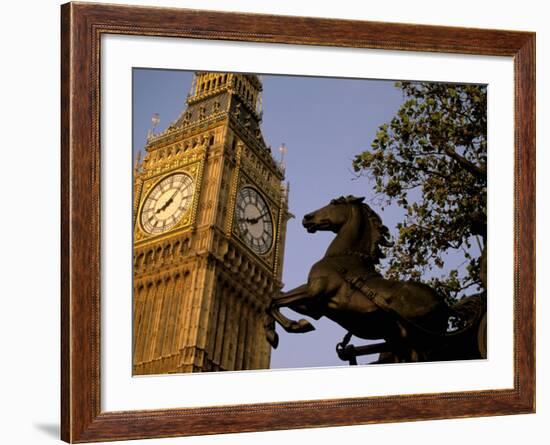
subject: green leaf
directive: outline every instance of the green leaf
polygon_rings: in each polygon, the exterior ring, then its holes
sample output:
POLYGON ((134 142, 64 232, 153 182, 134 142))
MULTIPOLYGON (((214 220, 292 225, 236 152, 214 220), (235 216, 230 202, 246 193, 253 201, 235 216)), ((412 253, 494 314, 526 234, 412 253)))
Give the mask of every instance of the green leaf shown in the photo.
MULTIPOLYGON (((389 123, 381 123, 375 138, 371 142, 371 152, 365 150, 353 160, 354 171, 368 171, 368 177, 374 178, 373 189, 376 194, 385 196, 384 202, 396 204, 404 209, 404 217, 396 226, 397 235, 393 247, 385 249, 387 259, 384 267, 387 277, 430 281, 450 299, 460 296, 464 285, 473 282, 482 287, 479 278, 479 249, 472 247, 473 215, 485 215, 487 182, 485 177, 475 176, 456 159, 442 154, 443 147, 451 149, 469 163, 485 169, 487 160, 487 86, 400 81, 395 84, 404 94, 403 104, 389 123), (445 270, 445 256, 448 252, 463 258, 463 265, 457 270, 445 270), (444 274, 436 279, 425 274, 434 267, 444 274)), ((472 292, 477 287, 469 287, 472 292)))

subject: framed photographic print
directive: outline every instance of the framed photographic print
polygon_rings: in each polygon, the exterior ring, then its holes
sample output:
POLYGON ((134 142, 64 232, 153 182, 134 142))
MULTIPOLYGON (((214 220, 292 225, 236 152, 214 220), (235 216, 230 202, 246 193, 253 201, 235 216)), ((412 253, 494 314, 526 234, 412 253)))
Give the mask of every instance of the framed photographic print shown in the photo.
POLYGON ((123 6, 67 3, 62 8, 62 437, 67 442, 132 439, 534 412, 535 386, 534 311, 535 37, 533 33, 123 6))

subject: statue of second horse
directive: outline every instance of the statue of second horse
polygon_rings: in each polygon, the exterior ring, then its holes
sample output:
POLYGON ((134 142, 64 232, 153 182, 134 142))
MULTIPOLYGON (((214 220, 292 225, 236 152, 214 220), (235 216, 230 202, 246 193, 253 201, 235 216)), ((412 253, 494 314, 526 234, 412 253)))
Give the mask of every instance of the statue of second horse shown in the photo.
MULTIPOLYGON (((299 313, 316 319, 325 316, 343 327, 356 337, 373 340, 381 339, 385 340, 385 351, 381 353, 377 363, 406 362, 473 359, 486 357, 486 292, 464 298, 452 306, 447 305, 442 297, 428 285, 415 281, 399 281, 385 279, 377 270, 377 266, 383 255, 381 246, 390 246, 389 233, 378 215, 360 197, 348 196, 335 199, 326 206, 304 216, 303 225, 308 232, 331 231, 337 234, 329 246, 323 258, 312 266, 306 283, 274 298, 268 312, 287 332, 304 333, 315 329, 305 318, 297 321, 288 319, 280 311, 280 307, 287 307, 299 313), (450 329, 451 321, 455 328, 450 329)), ((278 340, 273 323, 268 323, 267 338, 273 346, 277 348, 278 340)))

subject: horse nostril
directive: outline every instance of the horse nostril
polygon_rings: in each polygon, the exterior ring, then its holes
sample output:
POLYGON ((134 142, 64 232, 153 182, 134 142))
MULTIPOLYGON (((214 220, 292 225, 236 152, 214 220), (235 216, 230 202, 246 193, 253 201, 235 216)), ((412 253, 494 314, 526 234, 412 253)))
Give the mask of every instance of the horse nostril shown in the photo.
POLYGON ((308 214, 304 215, 303 220, 305 221, 309 220, 313 218, 313 214, 309 213, 311 214, 308 214))

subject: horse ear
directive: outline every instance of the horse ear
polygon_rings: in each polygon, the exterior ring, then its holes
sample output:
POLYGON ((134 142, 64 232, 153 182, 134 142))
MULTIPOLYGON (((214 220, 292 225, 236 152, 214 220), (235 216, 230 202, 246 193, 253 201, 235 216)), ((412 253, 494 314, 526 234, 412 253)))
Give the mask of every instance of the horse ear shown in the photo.
POLYGON ((338 198, 332 199, 329 204, 340 204, 344 203, 359 204, 363 202, 365 198, 366 197, 356 197, 352 195, 347 195, 349 196, 341 196, 338 198))
POLYGON ((358 197, 351 195, 347 195, 349 196, 345 197, 345 200, 347 203, 358 204, 362 203, 364 201, 365 197, 358 197))
POLYGON ((344 196, 340 196, 340 197, 333 199, 330 202, 330 204, 339 204, 347 202, 347 198, 344 196))

